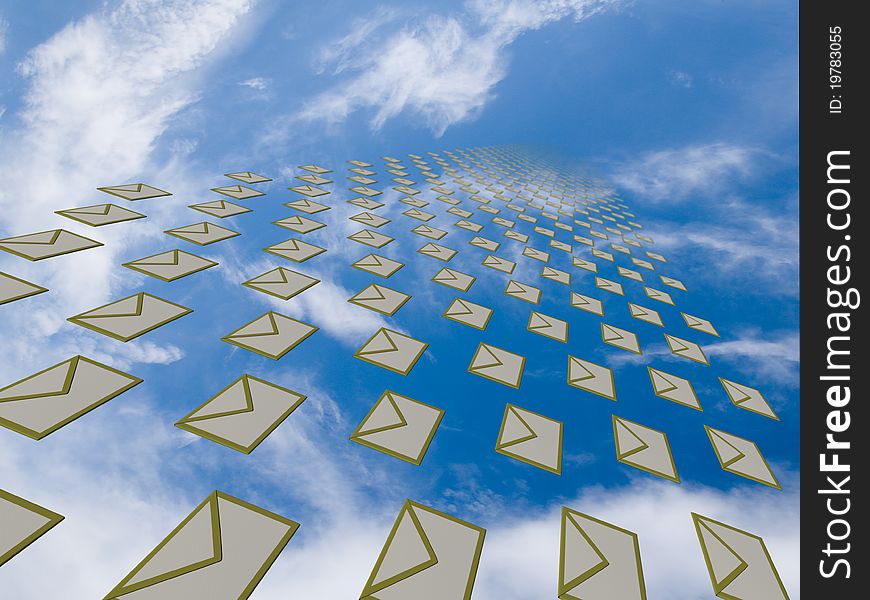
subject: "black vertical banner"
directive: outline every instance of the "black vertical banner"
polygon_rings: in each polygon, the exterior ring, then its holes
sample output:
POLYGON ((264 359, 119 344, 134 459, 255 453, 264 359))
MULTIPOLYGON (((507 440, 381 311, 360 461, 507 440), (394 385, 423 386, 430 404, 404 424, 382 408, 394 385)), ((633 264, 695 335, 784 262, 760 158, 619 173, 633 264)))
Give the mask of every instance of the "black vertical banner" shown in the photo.
POLYGON ((867 408, 870 359, 865 302, 870 302, 864 282, 870 261, 867 245, 868 228, 867 191, 868 167, 866 113, 870 108, 866 91, 868 24, 860 16, 861 2, 812 2, 800 2, 800 115, 801 387, 801 590, 803 598, 867 599, 870 588, 867 560, 870 538, 865 527, 870 473, 866 467, 870 453, 870 425, 867 408))

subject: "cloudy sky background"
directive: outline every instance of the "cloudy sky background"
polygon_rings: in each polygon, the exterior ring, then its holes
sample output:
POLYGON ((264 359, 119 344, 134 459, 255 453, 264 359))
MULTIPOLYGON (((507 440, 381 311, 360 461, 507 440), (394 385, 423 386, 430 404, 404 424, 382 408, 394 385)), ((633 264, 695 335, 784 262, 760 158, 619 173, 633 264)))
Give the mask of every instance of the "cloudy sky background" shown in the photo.
MULTIPOLYGON (((695 511, 763 535, 792 598, 799 597, 797 110, 796 6, 787 2, 524 0, 375 4, 222 0, 59 3, 15 0, 0 10, 0 160, 8 181, 0 190, 0 236, 17 235, 61 226, 105 242, 100 248, 32 264, 4 253, 0 270, 49 287, 52 292, 0 307, 0 387, 79 353, 140 376, 147 382, 38 443, 0 429, 0 487, 66 515, 65 522, 0 569, 0 588, 15 597, 101 598, 212 489, 221 489, 300 521, 303 526, 258 588, 255 599, 358 596, 403 499, 409 496, 485 526, 488 532, 474 597, 481 600, 555 597, 560 506, 564 504, 638 532, 649 596, 688 600, 713 597, 688 512, 695 511), (285 215, 296 164, 339 166, 347 159, 513 143, 533 145, 606 178, 636 213, 676 276, 689 286, 686 311, 711 319, 724 336, 704 345, 713 367, 687 370, 706 410, 698 414, 649 396, 645 362, 624 361, 619 350, 571 346, 571 353, 620 362, 625 389, 618 404, 596 403, 562 383, 565 351, 548 340, 522 339, 536 360, 518 393, 464 374, 476 340, 511 343, 512 331, 524 327, 528 309, 507 303, 486 339, 436 318, 453 296, 427 282, 435 268, 412 251, 423 242, 400 236, 396 255, 414 263, 386 283, 415 296, 390 322, 433 345, 409 378, 380 373, 349 356, 385 319, 345 303, 368 279, 346 267, 360 252, 339 241, 351 231, 343 206, 325 214, 330 227, 318 234, 331 251, 297 268, 325 281, 284 305, 237 284, 280 263, 259 250, 289 236, 268 223, 285 215), (307 394, 309 399, 249 457, 177 430, 172 423, 244 371, 307 394), (216 259, 221 267, 164 285, 121 267, 119 263, 183 245, 161 231, 202 220, 185 205, 215 198, 208 188, 226 183, 220 173, 250 169, 274 177, 265 199, 243 202, 256 212, 223 222, 243 236, 192 252, 216 259), (448 410, 423 466, 416 468, 346 441, 349 434, 385 387, 448 410), (566 467, 560 479, 491 452, 505 401, 566 420, 566 467), (132 342, 119 343, 66 322, 66 317, 144 289, 192 307, 194 314, 132 342), (677 487, 615 462, 607 424, 613 411, 667 431, 684 481, 677 487), (308 321, 323 329, 277 364, 232 349, 216 339, 271 308, 308 321), (53 214, 56 210, 108 201, 94 187, 142 180, 172 191, 173 198, 131 204, 149 219, 92 230, 53 214), (704 423, 757 440, 784 487, 779 493, 720 471, 703 434, 704 423), (731 407, 715 380, 718 374, 761 388, 783 420, 776 423, 731 407)), ((684 367, 659 354, 661 335, 624 322, 640 335, 649 363, 672 371, 684 367)), ((480 280, 474 290, 495 303, 505 282, 480 280)), ((476 264, 466 243, 449 242, 461 252, 456 266, 476 264)), ((394 206, 386 216, 406 224, 394 206)))

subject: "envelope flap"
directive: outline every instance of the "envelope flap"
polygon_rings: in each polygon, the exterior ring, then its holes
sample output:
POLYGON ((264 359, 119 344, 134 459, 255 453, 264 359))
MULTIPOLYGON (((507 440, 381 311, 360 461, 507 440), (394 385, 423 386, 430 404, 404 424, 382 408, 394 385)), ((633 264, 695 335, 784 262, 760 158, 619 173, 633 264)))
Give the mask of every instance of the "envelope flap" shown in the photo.
POLYGON ((731 436, 723 432, 708 427, 709 436, 718 456, 725 468, 745 457, 745 453, 732 443, 731 436))
POLYGON ((735 404, 739 404, 751 399, 752 395, 747 387, 741 385, 726 379, 721 379, 722 384, 729 396, 735 404))
POLYGON ((494 351, 496 349, 485 344, 481 344, 477 354, 474 358, 472 369, 477 370, 502 366, 504 365, 503 361, 498 357, 494 351))
POLYGON ((279 331, 274 312, 270 311, 227 336, 229 338, 255 337, 262 336, 277 335, 279 331))
POLYGON ((174 266, 179 264, 180 253, 179 249, 175 249, 138 260, 132 261, 127 264, 134 265, 161 265, 174 266))
POLYGON ((386 298, 384 291, 386 289, 376 284, 371 284, 370 286, 357 294, 353 299, 360 301, 370 301, 385 300, 386 298))
POLYGON ((620 458, 625 458, 649 448, 649 445, 643 440, 641 436, 632 426, 633 425, 618 418, 614 417, 614 429, 616 436, 617 453, 620 458))
POLYGON ((398 347, 388 331, 385 329, 381 329, 373 337, 359 352, 360 355, 366 355, 383 353, 397 351, 398 347))
POLYGON ((402 427, 408 424, 391 392, 386 392, 382 399, 376 404, 360 426, 355 435, 367 435, 402 427))
POLYGON ((502 448, 521 443, 538 437, 532 428, 522 416, 517 408, 509 405, 506 410, 505 417, 501 433, 499 437, 499 448, 502 448))
POLYGON ((559 594, 562 595, 607 567, 610 563, 595 543, 580 524, 579 519, 566 509, 563 508, 562 548, 563 556, 560 572, 559 594))
POLYGON ((107 597, 112 598, 138 590, 194 571, 219 562, 222 557, 220 522, 217 493, 213 493, 201 504, 152 551, 107 597))
POLYGON ((419 251, 425 254, 432 253, 436 254, 440 252, 440 247, 432 243, 428 243, 421 247, 419 251))
POLYGON ((4 402, 49 396, 57 396, 67 394, 71 388, 79 358, 76 356, 8 386, 0 390, 0 403, 4 402))
POLYGON ((140 293, 97 308, 75 316, 78 319, 100 318, 107 317, 137 317, 142 315, 145 293, 140 293))
POLYGON ((14 243, 21 244, 44 244, 49 245, 55 243, 63 232, 62 228, 61 229, 52 230, 8 238, 1 241, 6 244, 14 243))
POLYGON ((458 279, 457 272, 450 270, 452 269, 444 268, 436 275, 436 281, 455 281, 458 279))
POLYGON ((188 422, 254 411, 253 398, 247 374, 243 375, 240 379, 235 381, 190 415, 180 422, 188 422))
POLYGON ((678 383, 674 383, 672 379, 674 376, 666 374, 655 369, 650 368, 650 374, 652 379, 655 392, 660 394, 669 392, 678 389, 678 383))
POLYGON ((252 279, 247 283, 264 284, 277 284, 288 283, 287 273, 290 271, 282 267, 278 267, 252 279))
POLYGON ((529 328, 532 329, 547 328, 554 327, 554 324, 545 316, 537 312, 532 312, 530 318, 529 328))
POLYGON ((694 316, 683 313, 686 322, 688 327, 694 327, 706 325, 707 321, 694 316))
POLYGON ((528 288, 522 284, 512 280, 507 285, 506 293, 511 294, 523 294, 529 292, 528 288))
POLYGON ((474 314, 474 309, 465 301, 459 298, 458 297, 453 305, 452 305, 448 314, 452 316, 469 315, 474 314))
POLYGON ((696 516, 696 526, 703 550, 713 582, 714 591, 717 595, 747 568, 747 564, 728 544, 723 538, 721 528, 711 521, 696 516))
MULTIPOLYGON (((97 205, 61 211, 71 214, 105 215, 108 215, 114 205, 110 204, 104 204, 100 205, 97 205)), ((121 208, 120 206, 115 208, 121 208)))
POLYGON ((575 357, 570 356, 569 359, 569 377, 571 381, 581 381, 594 378, 597 376, 593 371, 589 369, 583 361, 575 357))
POLYGON ((605 341, 609 341, 622 340, 625 336, 623 331, 606 324, 602 323, 602 329, 603 337, 605 341))
POLYGON ((678 338, 665 334, 666 339, 671 349, 674 353, 683 352, 689 350, 690 348, 687 342, 678 338))
POLYGON ((629 305, 631 316, 636 317, 649 316, 649 310, 645 308, 635 304, 629 302, 629 305))
POLYGON ((360 266, 376 267, 380 267, 384 266, 384 264, 379 256, 371 254, 358 260, 356 264, 360 266))
POLYGON ((407 501, 388 537, 385 547, 377 562, 362 594, 363 597, 371 595, 397 582, 412 576, 436 564, 438 560, 433 548, 411 504, 407 501))

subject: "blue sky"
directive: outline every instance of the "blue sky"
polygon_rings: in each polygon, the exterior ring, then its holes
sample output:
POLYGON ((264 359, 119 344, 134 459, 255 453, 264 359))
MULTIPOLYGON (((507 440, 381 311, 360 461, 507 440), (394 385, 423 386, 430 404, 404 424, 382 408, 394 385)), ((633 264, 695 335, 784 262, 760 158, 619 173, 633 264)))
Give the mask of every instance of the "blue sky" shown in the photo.
MULTIPOLYGON (((0 386, 81 353, 144 378, 143 384, 39 442, 0 429, 2 487, 64 514, 68 520, 0 570, 0 586, 23 598, 62 593, 78 599, 104 594, 208 493, 216 487, 300 521, 302 527, 253 596, 347 598, 359 593, 402 501, 408 496, 488 528, 475 599, 555 597, 560 505, 587 512, 638 532, 649 596, 684 600, 713 597, 688 512, 699 512, 763 535, 792 598, 799 597, 798 556, 797 32, 796 4, 783 2, 632 2, 575 0, 426 3, 284 3, 235 0, 101 2, 15 2, 0 11, 0 158, 10 183, 0 190, 0 234, 5 237, 60 227, 95 237, 107 246, 34 264, 0 255, 0 270, 46 286, 52 292, 0 307, 0 386), (497 310, 486 333, 438 317, 457 293, 427 281, 442 265, 415 252, 426 240, 406 231, 418 223, 400 215, 397 193, 383 210, 396 241, 383 251, 409 264, 384 284, 414 296, 394 317, 385 318, 345 302, 373 279, 347 265, 367 251, 343 239, 354 230, 342 185, 348 158, 374 162, 380 189, 388 182, 380 156, 455 149, 520 143, 561 161, 567 171, 582 166, 613 187, 670 262, 659 271, 685 281, 689 294, 674 293, 680 308, 714 322, 721 339, 686 332, 677 310, 661 309, 670 331, 704 344, 711 367, 670 360, 658 329, 615 312, 618 303, 605 296, 606 322, 638 333, 645 354, 637 360, 599 342, 598 319, 569 307, 564 286, 538 279, 539 264, 522 256, 514 278, 545 289, 541 311, 570 321, 569 348, 525 331, 529 306, 501 295, 507 278, 478 266, 481 258, 438 201, 428 207, 451 233, 441 243, 461 251, 450 265, 480 277, 467 297, 497 310), (248 457, 177 429, 173 423, 245 371, 308 395, 309 400, 248 457), (385 388, 447 410, 422 467, 414 467, 346 440, 385 388), (305 237, 331 250, 299 266, 266 254, 260 249, 291 236, 269 223, 288 214, 297 167, 311 162, 337 169, 326 229, 305 237), (194 313, 125 345, 67 323, 68 316, 143 290, 194 308, 194 313), (230 183, 221 173, 249 169, 273 177, 265 197, 241 202, 255 211, 220 222, 243 235, 202 249, 168 237, 162 230, 203 220, 186 205, 218 198, 208 188, 230 183), (565 466, 559 477, 492 452, 507 401, 565 421, 565 466), (676 486, 615 461, 609 415, 614 413, 667 432, 683 483, 676 486), (234 348, 217 339, 270 309, 316 324, 321 330, 277 363, 234 348), (94 187, 143 180, 175 194, 130 205, 149 219, 93 229, 52 214, 56 210, 108 201, 94 187), (704 423, 757 441, 784 488, 773 491, 720 470, 704 434, 704 423), (430 350, 406 378, 351 359, 351 354, 384 322, 430 343, 430 350), (160 282, 121 268, 120 263, 177 247, 215 259, 221 266, 172 283, 160 282), (464 373, 479 340, 527 355, 527 373, 518 391, 464 373), (620 401, 614 404, 563 384, 567 353, 615 368, 620 401), (324 280, 286 304, 238 285, 279 264, 324 280), (692 379, 705 410, 697 413, 651 395, 646 364, 692 379), (717 381, 718 375, 760 388, 782 419, 776 422, 732 407, 717 381), (58 577, 34 578, 47 567, 58 577)), ((596 295, 581 271, 557 264, 575 276, 571 289, 596 295)), ((489 222, 481 234, 502 241, 500 230, 489 222)))

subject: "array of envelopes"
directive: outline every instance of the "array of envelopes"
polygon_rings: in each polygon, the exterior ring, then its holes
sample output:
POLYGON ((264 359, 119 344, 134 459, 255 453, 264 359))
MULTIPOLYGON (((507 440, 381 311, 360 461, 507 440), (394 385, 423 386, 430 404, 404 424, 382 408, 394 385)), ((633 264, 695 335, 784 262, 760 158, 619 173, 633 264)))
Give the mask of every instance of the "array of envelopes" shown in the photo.
MULTIPOLYGON (((412 297, 386 284, 404 264, 378 253, 403 227, 420 236, 419 254, 432 260, 432 281, 460 294, 444 309, 443 318, 484 332, 495 309, 463 298, 479 277, 503 278, 505 296, 530 305, 527 330, 568 346, 569 321, 535 310, 546 293, 600 321, 601 343, 635 354, 643 353, 636 333, 608 323, 603 296, 623 297, 627 286, 639 286, 648 302, 625 302, 625 311, 643 327, 657 327, 673 356, 710 366, 702 346, 686 337, 689 332, 720 336, 710 320, 681 310, 686 290, 624 202, 586 177, 562 174, 558 168, 511 148, 485 148, 383 158, 383 172, 372 163, 352 159, 342 166, 302 165, 287 206, 293 213, 273 223, 293 233, 288 239, 263 249, 286 263, 242 283, 253 290, 289 301, 320 282, 297 266, 329 251, 309 235, 327 226, 317 216, 345 201, 361 210, 349 218, 361 226, 347 241, 367 253, 350 265, 378 278, 347 300, 387 316, 394 316, 412 297), (515 281, 512 248, 540 266, 539 281, 515 281), (384 178, 400 198, 403 223, 394 223, 384 215, 384 178), (458 253, 473 255, 480 268, 472 274, 450 267, 458 253), (474 235, 459 248, 446 237, 459 228, 474 235), (555 253, 566 253, 572 270, 553 267, 555 253), (666 323, 660 311, 679 311, 681 321, 666 323), (599 269, 610 262, 618 277, 602 278, 599 269), (345 190, 333 181, 338 170, 347 170, 345 190)), ((299 526, 290 520, 216 490, 198 506, 105 597, 110 598, 247 598, 299 526)), ((409 499, 402 508, 360 596, 367 599, 470 599, 485 534, 484 529, 409 499)), ((0 389, 0 425, 38 441, 143 381, 80 355, 0 389)), ((558 596, 565 599, 646 598, 639 546, 635 533, 566 507, 562 514, 558 596)), ((178 427, 243 453, 250 453, 306 399, 302 394, 245 373, 176 422, 178 427)), ((691 514, 715 594, 722 598, 759 599, 787 598, 787 594, 761 537, 695 513, 691 514)), ((386 389, 350 436, 353 442, 420 466, 446 412, 386 389)), ((125 343, 185 316, 192 309, 143 291, 70 317, 70 322, 125 343)), ((494 451, 552 473, 561 474, 563 423, 510 403, 506 406, 494 451)), ((189 206, 213 219, 167 229, 166 235, 202 247, 241 235, 212 221, 252 212, 243 202, 265 195, 254 186, 272 180, 251 171, 225 175, 241 183, 212 188, 223 198, 189 206)), ((680 480, 666 433, 620 417, 617 409, 612 418, 617 461, 676 483, 680 480)), ((276 361, 318 331, 315 326, 270 310, 219 339, 276 361)), ((63 520, 63 516, 0 490, 0 565, 63 520)), ((137 183, 98 188, 122 201, 60 210, 57 214, 93 228, 145 218, 130 203, 172 195, 152 185, 137 183)), ((779 484, 755 442, 705 425, 714 456, 725 471, 779 489, 779 484)), ((429 345, 394 329, 380 328, 355 353, 354 358, 408 376, 429 345)), ((98 240, 63 229, 17 235, 0 240, 0 249, 33 262, 101 246, 98 240)), ((469 354, 468 372, 512 388, 520 388, 527 356, 482 341, 469 354)), ((126 263, 122 266, 169 283, 216 266, 215 262, 178 247, 126 263)), ((567 385, 615 402, 618 388, 612 369, 565 351, 567 385)), ((702 407, 689 379, 649 366, 650 386, 656 396, 701 412, 702 407)), ((778 420, 760 390, 720 377, 724 393, 736 407, 778 420)), ((49 291, 45 287, 0 272, 0 305, 49 291)))

